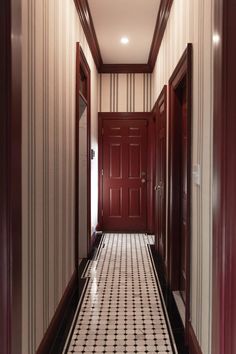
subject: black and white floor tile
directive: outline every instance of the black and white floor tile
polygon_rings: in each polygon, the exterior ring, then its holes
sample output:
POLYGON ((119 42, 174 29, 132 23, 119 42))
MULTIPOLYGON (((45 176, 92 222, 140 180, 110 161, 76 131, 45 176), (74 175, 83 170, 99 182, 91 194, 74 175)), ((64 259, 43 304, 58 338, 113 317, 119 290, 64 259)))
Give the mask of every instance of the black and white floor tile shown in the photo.
POLYGON ((67 342, 64 350, 64 354, 81 353, 104 353, 115 354, 133 353, 146 354, 157 353, 161 354, 176 353, 175 345, 172 338, 171 330, 168 326, 168 322, 157 283, 147 243, 153 243, 153 238, 144 234, 105 234, 102 239, 99 254, 94 264, 90 264, 89 271, 85 272, 89 278, 87 287, 70 337, 67 342))

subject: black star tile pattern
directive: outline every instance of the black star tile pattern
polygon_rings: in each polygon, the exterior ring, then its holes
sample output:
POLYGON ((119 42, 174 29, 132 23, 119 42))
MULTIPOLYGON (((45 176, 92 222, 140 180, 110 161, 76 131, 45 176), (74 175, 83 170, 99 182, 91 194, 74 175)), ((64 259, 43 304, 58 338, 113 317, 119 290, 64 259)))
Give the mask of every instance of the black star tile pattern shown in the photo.
POLYGON ((165 316, 150 257, 146 243, 153 243, 153 238, 144 234, 103 234, 102 245, 98 258, 89 268, 90 278, 72 335, 63 353, 71 354, 76 353, 104 353, 115 354, 133 353, 146 354, 157 353, 162 354, 175 353, 175 347, 172 342, 165 316))

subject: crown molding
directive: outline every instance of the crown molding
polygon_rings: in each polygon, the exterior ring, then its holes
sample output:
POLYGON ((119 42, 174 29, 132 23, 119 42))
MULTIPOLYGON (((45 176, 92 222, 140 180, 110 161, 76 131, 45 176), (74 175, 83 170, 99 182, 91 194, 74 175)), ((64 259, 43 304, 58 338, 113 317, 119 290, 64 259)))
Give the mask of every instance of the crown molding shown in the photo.
POLYGON ((99 71, 100 66, 101 67, 103 63, 101 54, 96 34, 89 6, 87 0, 74 0, 77 11, 84 31, 86 38, 92 54, 94 60, 98 71, 99 71))
POLYGON ((173 0, 161 0, 160 7, 158 13, 156 24, 155 28, 152 42, 149 55, 148 64, 152 71, 153 71, 159 51, 164 34, 168 20, 170 13, 173 0))
POLYGON ((152 71, 148 64, 104 64, 99 68, 99 72, 102 73, 151 73, 152 71))
POLYGON ((100 73, 152 73, 155 65, 156 61, 163 37, 170 13, 173 0, 161 0, 160 7, 158 12, 157 19, 156 23, 149 55, 148 63, 138 64, 104 64, 102 58, 96 34, 91 13, 89 7, 88 0, 74 0, 79 17, 90 49, 98 71, 100 73))

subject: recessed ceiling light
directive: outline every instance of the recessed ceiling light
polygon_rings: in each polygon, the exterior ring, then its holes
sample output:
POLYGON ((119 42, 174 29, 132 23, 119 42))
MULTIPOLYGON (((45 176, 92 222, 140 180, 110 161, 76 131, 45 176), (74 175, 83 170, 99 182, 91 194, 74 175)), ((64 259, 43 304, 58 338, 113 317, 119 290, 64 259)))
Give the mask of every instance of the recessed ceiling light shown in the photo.
POLYGON ((122 44, 128 44, 129 43, 129 39, 126 37, 122 37, 120 41, 122 44))

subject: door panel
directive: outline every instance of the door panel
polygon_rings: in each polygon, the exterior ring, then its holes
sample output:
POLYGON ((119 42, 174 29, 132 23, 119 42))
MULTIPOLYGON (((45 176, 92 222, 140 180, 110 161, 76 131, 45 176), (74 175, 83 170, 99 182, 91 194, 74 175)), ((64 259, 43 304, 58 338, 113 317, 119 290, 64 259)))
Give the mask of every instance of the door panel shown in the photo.
POLYGON ((120 218, 122 215, 121 211, 122 205, 122 189, 120 188, 110 188, 110 196, 109 205, 110 207, 109 216, 112 217, 120 218))
POLYGON ((140 178, 141 164, 142 163, 141 158, 141 148, 140 144, 129 144, 128 147, 129 155, 128 164, 129 178, 131 179, 140 178))
POLYGON ((166 91, 164 90, 157 102, 157 109, 156 132, 156 189, 155 187, 156 195, 155 209, 156 229, 156 242, 159 254, 165 263, 166 261, 166 91))
POLYGON ((180 193, 180 201, 181 219, 180 242, 181 246, 180 267, 180 289, 184 303, 186 299, 185 290, 186 292, 186 248, 187 226, 187 115, 186 92, 186 87, 184 87, 182 92, 181 117, 181 125, 180 123, 181 129, 181 160, 180 193))
POLYGON ((102 221, 104 230, 123 231, 146 231, 147 189, 146 179, 147 171, 147 124, 146 120, 111 120, 107 119, 103 121, 102 152, 102 163, 103 167, 102 186, 102 221))
POLYGON ((109 147, 110 151, 109 152, 109 158, 110 174, 110 178, 117 179, 123 178, 122 177, 122 148, 121 144, 110 144, 109 147))
POLYGON ((128 206, 129 204, 128 216, 131 217, 136 218, 140 218, 141 216, 141 211, 142 205, 141 207, 142 200, 141 202, 142 189, 140 188, 129 188, 129 201, 128 206))

